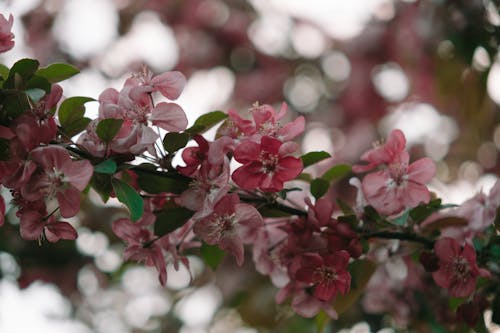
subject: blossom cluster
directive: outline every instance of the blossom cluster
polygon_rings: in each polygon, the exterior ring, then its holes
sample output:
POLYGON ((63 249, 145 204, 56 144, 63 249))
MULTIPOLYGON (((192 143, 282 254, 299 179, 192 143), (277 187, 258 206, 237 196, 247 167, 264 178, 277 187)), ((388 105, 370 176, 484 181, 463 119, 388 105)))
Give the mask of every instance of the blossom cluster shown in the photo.
MULTIPOLYGON (((413 242, 411 250, 420 259, 399 258, 405 269, 419 272, 413 279, 429 277, 450 296, 465 299, 456 310, 456 317, 474 327, 481 312, 488 306, 485 295, 489 289, 481 287, 477 281, 497 278, 488 265, 490 258, 498 258, 498 231, 493 226, 500 202, 500 181, 488 195, 481 193, 455 209, 444 205, 427 188, 436 171, 435 163, 427 157, 411 162, 404 133, 397 129, 390 133, 386 142, 364 153, 360 159, 367 163, 355 165, 347 171, 361 175, 361 180, 350 181, 359 188, 355 205, 336 200, 326 194, 331 185, 326 176, 310 180, 302 170, 330 156, 324 152, 300 155, 296 139, 305 131, 305 118, 301 116, 291 120, 285 102, 278 111, 271 105, 255 103, 246 113, 233 110, 202 115, 190 128, 184 109, 174 101, 181 95, 187 80, 181 72, 171 71, 155 75, 146 68, 127 79, 121 89, 106 88, 98 98, 99 110, 97 119, 84 118, 84 104, 94 99, 83 97, 64 98, 62 88, 55 82, 78 73, 72 66, 60 64, 39 69, 36 61, 25 58, 14 65, 6 76, 1 78, 2 89, 18 92, 15 97, 1 96, 4 107, 0 111, 0 142, 3 149, 0 164, 0 183, 10 191, 19 222, 21 237, 27 240, 74 240, 78 236, 75 228, 65 220, 79 214, 81 196, 92 187, 105 201, 114 196, 127 207, 131 216, 119 218, 111 223, 113 233, 126 243, 124 258, 156 268, 162 286, 167 282, 167 265, 190 267, 187 254, 200 253, 200 247, 217 248, 232 255, 240 267, 251 255, 256 270, 269 278, 278 289, 276 303, 289 301, 295 312, 305 317, 313 317, 322 311, 337 319, 341 297, 349 297, 352 288, 366 288, 381 244, 379 238, 413 242), (213 141, 202 134, 223 121, 213 141), (302 193, 301 202, 293 204, 286 197, 293 191, 302 193), (306 184, 299 188, 288 188, 288 182, 299 179, 306 184), (180 166, 172 163, 177 153, 183 158, 180 166), (327 185, 323 192, 314 188, 318 183, 327 185), (477 252, 484 251, 479 263, 477 252), (362 284, 361 274, 369 276, 362 284)), ((12 16, 7 19, 0 15, 0 53, 13 47, 12 16)), ((0 225, 4 224, 6 204, 0 197, 0 225)))

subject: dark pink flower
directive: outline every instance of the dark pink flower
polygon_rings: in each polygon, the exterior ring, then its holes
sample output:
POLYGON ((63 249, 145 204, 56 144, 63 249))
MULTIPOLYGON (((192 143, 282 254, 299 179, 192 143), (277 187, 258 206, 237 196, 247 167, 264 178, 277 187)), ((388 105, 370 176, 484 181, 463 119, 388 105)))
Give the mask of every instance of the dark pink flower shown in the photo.
POLYGON ((14 35, 11 31, 13 23, 13 16, 9 15, 8 21, 1 13, 0 15, 0 53, 6 52, 7 51, 13 48, 14 44, 15 44, 13 40, 14 39, 14 35))
POLYGON ((472 294, 476 285, 477 276, 490 277, 490 272, 484 269, 478 268, 476 261, 476 256, 474 248, 467 243, 462 247, 455 239, 449 238, 441 238, 435 243, 434 248, 435 253, 439 260, 439 269, 433 273, 434 281, 440 286, 448 290, 450 295, 454 297, 466 297, 472 294))
POLYGON ((206 242, 211 245, 218 245, 220 248, 229 252, 235 256, 238 265, 242 265, 244 258, 244 249, 243 245, 254 242, 257 236, 258 229, 263 223, 262 218, 256 208, 248 204, 240 203, 238 194, 229 194, 222 198, 215 206, 212 214, 198 221, 194 227, 194 232, 206 242))
POLYGON ((350 287, 351 279, 350 273, 346 270, 349 260, 349 254, 345 251, 340 251, 333 254, 323 255, 315 253, 308 253, 300 256, 299 267, 295 272, 294 277, 297 281, 303 282, 314 288, 313 294, 319 301, 330 301, 339 293, 343 294, 347 293, 350 287))
POLYGON ((234 159, 244 165, 234 171, 232 178, 235 183, 242 188, 248 190, 260 189, 267 192, 276 192, 282 190, 285 181, 292 180, 300 174, 303 168, 302 161, 299 159, 289 155, 297 149, 297 145, 292 142, 283 143, 277 139, 267 136, 263 136, 260 143, 247 140, 240 143, 236 148, 234 152, 234 159))
POLYGON ((61 239, 73 240, 77 238, 77 232, 69 223, 62 221, 57 221, 55 217, 56 216, 44 217, 40 212, 31 210, 23 213, 20 218, 20 232, 22 237, 27 240, 34 240, 39 239, 43 236, 50 242, 56 242, 61 239))

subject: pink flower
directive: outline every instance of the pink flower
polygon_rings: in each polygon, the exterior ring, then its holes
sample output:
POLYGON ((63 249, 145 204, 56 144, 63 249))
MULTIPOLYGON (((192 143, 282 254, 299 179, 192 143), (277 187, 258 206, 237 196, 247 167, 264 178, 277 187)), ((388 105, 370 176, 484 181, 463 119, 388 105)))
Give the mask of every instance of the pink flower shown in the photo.
POLYGON ((256 208, 248 204, 240 203, 238 194, 229 194, 222 198, 215 206, 212 214, 202 219, 195 224, 194 228, 194 232, 206 242, 211 245, 217 244, 220 248, 229 252, 235 256, 238 265, 242 265, 244 258, 244 249, 243 244, 248 244, 254 242, 257 236, 257 229, 263 225, 262 218, 256 208))
POLYGON ((366 165, 354 165, 352 168, 353 172, 359 173, 368 171, 382 164, 391 164, 404 151, 406 143, 406 138, 401 130, 393 130, 388 137, 387 142, 383 145, 370 150, 364 153, 361 157, 362 160, 369 163, 366 165))
POLYGON ((77 232, 69 223, 62 221, 56 221, 56 216, 44 217, 40 212, 31 210, 23 213, 20 218, 20 232, 23 239, 30 240, 36 240, 43 236, 50 242, 56 242, 61 239, 72 240, 77 239, 77 232))
POLYGON ((14 35, 11 31, 13 23, 13 16, 9 15, 8 21, 1 13, 0 15, 0 53, 6 52, 7 51, 13 48, 14 44, 13 37, 14 39, 14 35))
POLYGON ((35 162, 42 168, 41 172, 34 174, 28 183, 22 189, 22 194, 28 201, 34 201, 42 198, 51 199, 56 196, 62 217, 72 217, 79 211, 80 205, 80 194, 86 187, 93 173, 93 168, 89 161, 84 160, 80 161, 73 161, 66 150, 61 147, 52 145, 34 149, 31 153, 31 159, 35 162))
POLYGON ((351 279, 350 273, 346 270, 349 260, 349 254, 345 251, 340 251, 333 254, 323 255, 323 256, 316 253, 308 253, 301 256, 299 260, 299 267, 295 272, 294 276, 297 281, 303 282, 314 288, 313 294, 319 301, 330 301, 339 293, 343 294, 347 293, 350 287, 351 279))
POLYGON ((0 197, 0 226, 2 226, 4 224, 5 220, 5 202, 3 197, 1 195, 0 197))
POLYGON ((153 224, 156 218, 155 215, 149 212, 144 212, 143 217, 134 224, 130 219, 124 218, 119 219, 113 222, 112 229, 115 234, 122 239, 127 242, 127 246, 124 252, 124 256, 125 260, 133 260, 139 262, 144 261, 147 266, 154 266, 159 274, 159 280, 162 285, 166 284, 167 277, 166 264, 163 253, 162 246, 162 239, 158 239, 151 231, 146 228, 150 225, 153 224))
POLYGON ((430 181, 434 175, 436 170, 433 161, 429 158, 422 158, 409 165, 409 154, 404 150, 399 156, 395 157, 391 163, 386 169, 371 173, 364 177, 362 183, 362 188, 367 202, 382 214, 388 215, 397 214, 407 208, 413 208, 420 204, 429 202, 430 198, 430 192, 424 184, 430 181))
POLYGON ((490 272, 484 269, 478 268, 476 261, 476 255, 472 246, 467 243, 463 247, 454 239, 445 237, 440 239, 435 243, 434 248, 435 253, 439 260, 439 269, 433 273, 433 278, 436 284, 448 290, 449 294, 454 297, 466 297, 472 294, 475 288, 477 276, 490 277, 490 272))
POLYGON ((282 190, 285 181, 292 180, 300 174, 303 168, 301 160, 292 156, 288 156, 297 149, 297 145, 292 142, 283 143, 277 139, 267 136, 263 136, 260 143, 247 140, 239 144, 234 151, 234 159, 244 165, 234 171, 232 178, 235 183, 242 188, 248 190, 253 190, 257 188, 267 192, 276 192, 282 190))

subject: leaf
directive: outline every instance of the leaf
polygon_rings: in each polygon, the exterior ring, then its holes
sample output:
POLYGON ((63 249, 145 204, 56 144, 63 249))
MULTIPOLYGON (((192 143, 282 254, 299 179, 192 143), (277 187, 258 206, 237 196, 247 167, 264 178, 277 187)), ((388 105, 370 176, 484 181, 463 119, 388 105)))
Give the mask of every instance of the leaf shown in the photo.
POLYGON ((144 204, 142 197, 137 193, 135 189, 128 184, 118 179, 114 178, 111 181, 112 186, 118 200, 127 206, 130 212, 132 221, 136 221, 142 217, 144 204))
POLYGON ((405 212, 396 218, 392 220, 392 222, 400 226, 405 226, 407 223, 409 216, 410 210, 406 209, 405 212))
POLYGON ((317 199, 318 199, 327 193, 330 187, 330 186, 329 182, 325 180, 320 178, 315 178, 317 179, 312 180, 310 186, 310 190, 312 195, 317 199))
POLYGON ((103 142, 108 143, 112 141, 119 131, 123 123, 123 119, 108 118, 100 121, 97 125, 96 129, 96 133, 103 142))
POLYGON ((172 176, 169 172, 151 171, 145 171, 134 169, 134 171, 138 177, 137 181, 141 189, 151 194, 157 194, 166 192, 170 193, 179 194, 185 191, 188 187, 191 178, 183 177, 178 175, 172 176))
POLYGON ((92 177, 90 182, 91 186, 99 195, 104 203, 106 203, 109 199, 110 195, 113 190, 112 184, 111 183, 111 179, 112 179, 111 175, 102 173, 94 173, 92 177))
POLYGON ((349 264, 349 269, 351 276, 351 286, 350 290, 347 294, 343 295, 338 295, 332 304, 334 308, 339 315, 349 309, 360 296, 366 287, 377 266, 371 261, 364 259, 360 259, 362 260, 357 260, 349 264))
POLYGON ((434 199, 427 204, 423 204, 416 207, 410 210, 410 216, 415 223, 419 223, 423 221, 428 217, 434 213, 440 210, 448 208, 456 207, 456 205, 448 204, 444 204, 446 205, 441 204, 441 199, 434 199))
POLYGON ((214 111, 203 115, 199 117, 191 127, 185 130, 185 132, 191 134, 191 135, 203 133, 228 117, 228 115, 221 111, 214 111))
POLYGON ((154 227, 155 234, 160 237, 165 235, 177 229, 185 224, 192 216, 195 213, 183 207, 179 206, 172 202, 166 204, 160 212, 155 214, 157 218, 154 227))
POLYGON ((366 222, 373 222, 378 223, 384 221, 383 217, 371 206, 365 206, 364 209, 364 220, 366 220, 366 222))
POLYGON ((39 102, 42 97, 45 96, 46 92, 42 89, 38 88, 33 88, 31 89, 25 90, 26 95, 34 102, 36 103, 39 102))
POLYGON ((38 61, 33 59, 29 59, 25 58, 18 61, 13 65, 9 72, 8 78, 4 83, 3 88, 21 89, 22 90, 25 86, 27 81, 34 75, 39 65, 38 61))
POLYGON ((43 77, 49 81, 50 83, 54 83, 62 81, 67 79, 79 73, 79 69, 71 65, 62 63, 54 63, 44 68, 40 68, 36 73, 38 75, 43 77))
POLYGON ((279 209, 275 208, 268 207, 264 206, 264 207, 258 209, 259 213, 264 217, 284 217, 291 216, 291 214, 283 211, 279 209))
POLYGON ((94 166, 94 171, 99 173, 106 174, 113 174, 115 173, 117 169, 117 165, 115 161, 112 159, 108 159, 94 166))
POLYGON ((0 80, 1 78, 4 82, 8 77, 9 73, 9 68, 6 66, 2 64, 0 64, 0 80))
POLYGON ((331 183, 332 181, 340 179, 350 174, 351 172, 351 166, 347 164, 339 164, 334 166, 325 172, 321 177, 323 179, 331 183))
POLYGON ((82 118, 83 118, 85 111, 84 104, 91 101, 95 101, 95 99, 88 97, 77 96, 75 97, 70 97, 63 101, 59 109, 58 115, 60 123, 63 127, 70 123, 82 118))
POLYGON ((170 133, 166 133, 163 139, 163 146, 168 153, 171 154, 186 146, 191 137, 188 133, 187 133, 168 132, 170 133))
POLYGON ((355 215, 355 213, 353 209, 344 201, 339 198, 337 198, 336 202, 344 214, 345 215, 355 215))
POLYGON ((44 90, 47 94, 50 93, 51 89, 51 84, 44 78, 40 76, 34 75, 26 82, 25 87, 26 90, 32 89, 36 88, 44 90))
POLYGON ((84 117, 85 109, 84 104, 91 101, 95 101, 94 98, 77 96, 78 97, 71 97, 63 101, 59 108, 58 115, 59 120, 63 129, 64 133, 70 137, 75 135, 84 130, 91 121, 89 118, 84 117))
POLYGON ((218 247, 216 246, 203 243, 200 249, 200 252, 202 257, 204 261, 212 270, 216 270, 216 269, 224 257, 225 256, 225 252, 218 247))
POLYGON ((298 175, 300 176, 297 176, 296 180, 301 180, 306 182, 309 183, 312 181, 312 176, 308 173, 302 173, 300 174, 298 175))
POLYGON ((328 153, 324 151, 316 151, 312 152, 309 152, 301 156, 302 161, 303 163, 303 167, 305 168, 309 166, 331 157, 332 156, 328 153))
POLYGON ((0 90, 0 105, 2 106, 0 109, 0 124, 4 126, 9 126, 11 121, 23 113, 30 108, 30 104, 29 99, 25 92, 17 90, 0 90))

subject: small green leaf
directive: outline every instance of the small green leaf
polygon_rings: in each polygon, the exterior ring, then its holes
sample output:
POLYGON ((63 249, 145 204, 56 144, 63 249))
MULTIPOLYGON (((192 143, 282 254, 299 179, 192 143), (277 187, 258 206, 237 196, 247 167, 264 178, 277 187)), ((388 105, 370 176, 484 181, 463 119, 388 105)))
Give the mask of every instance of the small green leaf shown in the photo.
POLYGON ((136 221, 141 218, 143 214, 144 202, 142 198, 133 187, 126 183, 118 179, 114 178, 111 181, 112 186, 118 200, 127 206, 130 212, 132 221, 136 221))
POLYGON ((460 305, 464 303, 467 299, 462 297, 463 298, 455 297, 449 297, 448 301, 448 305, 449 309, 455 312, 460 305))
POLYGON ((310 190, 312 195, 317 199, 318 199, 327 193, 330 187, 330 186, 329 182, 325 180, 320 178, 315 178, 317 179, 312 180, 310 186, 310 190))
POLYGON ((17 90, 4 90, 0 89, 0 105, 3 107, 0 107, 0 124, 4 126, 9 126, 11 121, 26 111, 30 109, 30 104, 29 99, 25 92, 17 90))
POLYGON ((308 173, 302 173, 300 174, 298 175, 300 176, 297 176, 296 180, 301 180, 306 182, 309 183, 312 181, 312 176, 308 173))
POLYGON ((316 151, 312 152, 309 152, 301 156, 301 157, 303 164, 303 168, 305 168, 309 166, 331 157, 332 156, 328 153, 324 151, 316 151))
POLYGON ((334 166, 325 172, 321 177, 323 179, 331 183, 332 181, 340 179, 350 174, 351 172, 351 166, 346 164, 339 164, 334 166))
POLYGON ((9 68, 6 66, 2 64, 0 64, 0 80, 1 80, 5 81, 8 77, 9 73, 9 68))
POLYGON ((33 88, 31 89, 25 90, 26 95, 34 102, 36 103, 40 101, 41 97, 42 99, 44 95, 45 97, 46 92, 43 90, 39 88, 33 88))
POLYGON ((36 88, 44 90, 47 94, 50 93, 51 89, 51 84, 44 78, 40 76, 34 75, 26 82, 25 87, 26 90, 36 88))
POLYGON ((398 225, 401 226, 405 226, 408 220, 410 211, 409 210, 405 210, 405 212, 396 218, 392 220, 393 223, 398 225))
POLYGON ((45 78, 50 82, 53 83, 59 82, 67 79, 81 72, 75 67, 71 65, 62 63, 56 63, 50 65, 45 68, 40 68, 36 73, 36 74, 45 78))
POLYGON ((39 65, 38 61, 33 59, 29 59, 25 58, 18 61, 13 65, 9 72, 8 78, 4 83, 3 87, 5 88, 24 89, 26 83, 35 73, 39 65))
POLYGON ((115 173, 117 169, 117 165, 115 161, 112 159, 108 159, 94 166, 94 171, 99 173, 106 174, 113 174, 115 173))
POLYGON ((189 178, 180 176, 176 174, 171 174, 167 172, 153 171, 146 171, 134 169, 134 170, 138 177, 137 181, 141 189, 151 194, 157 194, 166 192, 170 193, 179 194, 183 192, 188 188, 190 180, 189 178))
POLYGON ((364 218, 365 222, 372 223, 377 223, 382 222, 385 220, 384 219, 376 210, 376 209, 371 206, 365 206, 364 209, 364 218))
POLYGON ((228 117, 228 115, 221 111, 214 111, 203 115, 199 117, 191 127, 185 130, 185 132, 191 134, 191 135, 198 134, 202 133, 213 127, 228 117))
POLYGON ((59 109, 58 113, 58 117, 62 127, 65 134, 71 137, 77 134, 85 129, 91 120, 85 117, 84 118, 85 110, 84 104, 91 101, 95 101, 93 98, 77 96, 78 97, 71 97, 63 101, 59 109))
POLYGON ((163 146, 168 153, 171 154, 186 146, 191 137, 188 133, 169 132, 164 136, 163 141, 163 146))
POLYGON ((371 261, 364 259, 356 260, 349 265, 349 271, 351 275, 351 286, 350 290, 347 294, 343 295, 338 295, 334 301, 333 306, 336 311, 339 315, 349 309, 360 296, 364 290, 376 268, 376 264, 371 261))
POLYGON ((419 223, 423 221, 428 217, 434 213, 440 210, 448 208, 456 207, 456 205, 448 204, 443 205, 441 202, 441 199, 435 199, 430 201, 430 202, 426 204, 422 204, 410 210, 410 216, 415 223, 419 223))
POLYGON ((97 125, 96 129, 96 133, 103 142, 108 143, 112 141, 119 131, 123 123, 123 119, 108 118, 100 121, 97 125))
POLYGON ((103 173, 94 173, 92 177, 90 182, 91 186, 99 195, 104 203, 105 203, 109 200, 111 192, 113 191, 113 188, 111 183, 111 179, 112 179, 111 175, 103 173))
POLYGON ((179 206, 172 202, 166 204, 160 212, 156 214, 156 221, 154 227, 155 234, 160 237, 169 233, 177 229, 185 224, 192 216, 195 213, 183 207, 179 206))
POLYGON ((204 261, 212 270, 216 270, 216 269, 224 257, 225 256, 225 252, 218 247, 216 246, 203 243, 200 249, 200 252, 202 257, 204 261))

